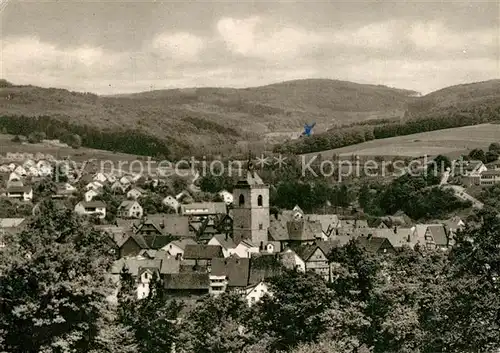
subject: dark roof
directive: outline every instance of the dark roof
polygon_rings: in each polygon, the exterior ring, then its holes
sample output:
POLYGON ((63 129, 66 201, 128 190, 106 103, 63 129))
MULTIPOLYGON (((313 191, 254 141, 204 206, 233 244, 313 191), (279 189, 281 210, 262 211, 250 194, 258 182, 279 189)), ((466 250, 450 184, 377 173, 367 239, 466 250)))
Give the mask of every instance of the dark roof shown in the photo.
POLYGON ((185 248, 183 258, 186 259, 205 259, 207 260, 217 258, 223 258, 222 247, 217 245, 192 244, 191 244, 187 244, 185 248))
POLYGON ((376 237, 357 237, 356 240, 359 245, 363 247, 366 251, 373 252, 377 252, 381 249, 384 244, 388 244, 391 248, 392 246, 388 239, 384 238, 376 237))
POLYGON ((177 290, 208 290, 210 285, 209 277, 208 273, 192 272, 180 272, 182 273, 165 274, 164 279, 164 284, 166 289, 177 290))
POLYGON ((8 188, 7 187, 7 192, 10 193, 29 192, 33 189, 31 187, 27 186, 12 186, 8 188))
POLYGON ((436 245, 440 245, 444 246, 448 245, 448 240, 444 226, 437 226, 433 225, 428 227, 428 229, 436 245))
POLYGON ((258 174, 253 170, 247 170, 244 177, 239 180, 238 181, 235 187, 237 188, 240 187, 246 187, 254 185, 265 185, 264 183, 258 174))
POLYGON ((246 287, 248 284, 250 273, 250 259, 246 258, 227 258, 225 259, 221 258, 213 259, 211 266, 211 275, 218 276, 226 276, 228 280, 228 287, 246 287))
POLYGON ((297 220, 299 221, 291 221, 287 222, 287 228, 289 240, 308 241, 313 241, 322 236, 323 230, 322 232, 321 222, 317 221, 297 220))
POLYGON ((298 256, 304 261, 308 261, 311 256, 315 253, 318 248, 323 252, 325 256, 328 256, 332 248, 333 248, 337 245, 335 242, 327 241, 318 241, 314 244, 310 245, 303 245, 299 247, 293 249, 298 256))
POLYGON ((134 206, 136 204, 140 206, 140 204, 136 201, 128 200, 124 200, 126 201, 122 201, 118 208, 120 210, 124 209, 127 210, 131 209, 133 205, 134 206))
POLYGON ((79 203, 85 208, 105 208, 106 206, 104 202, 100 201, 92 201, 88 202, 82 201, 79 203))
POLYGON ((201 202, 199 203, 195 203, 185 204, 181 205, 181 213, 184 214, 194 215, 199 214, 203 215, 226 214, 227 212, 227 205, 223 202, 201 202))

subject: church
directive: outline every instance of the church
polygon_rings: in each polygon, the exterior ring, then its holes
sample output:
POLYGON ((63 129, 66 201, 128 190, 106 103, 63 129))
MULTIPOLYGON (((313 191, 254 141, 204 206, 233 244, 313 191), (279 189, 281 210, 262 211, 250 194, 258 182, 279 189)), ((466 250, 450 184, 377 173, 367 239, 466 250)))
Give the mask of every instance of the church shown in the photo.
POLYGON ((254 170, 251 161, 247 168, 246 175, 237 182, 233 190, 233 208, 232 212, 233 220, 233 241, 237 244, 245 240, 261 248, 268 243, 268 232, 270 223, 269 202, 269 185, 265 184, 260 177, 254 170))

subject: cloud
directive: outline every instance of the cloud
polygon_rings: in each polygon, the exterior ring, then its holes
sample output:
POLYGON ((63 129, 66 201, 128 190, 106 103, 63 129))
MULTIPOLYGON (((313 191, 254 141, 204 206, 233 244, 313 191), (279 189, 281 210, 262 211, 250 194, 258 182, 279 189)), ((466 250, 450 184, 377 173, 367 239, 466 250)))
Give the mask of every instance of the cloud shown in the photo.
POLYGON ((246 56, 270 60, 274 61, 285 60, 295 57, 306 47, 316 46, 325 40, 322 36, 301 28, 288 26, 281 28, 270 29, 268 24, 260 17, 253 16, 245 19, 223 18, 218 21, 217 26, 218 33, 226 45, 229 50, 236 54, 246 56))
POLYGON ((449 28, 442 22, 405 21, 401 19, 349 27, 331 28, 322 30, 305 28, 293 23, 280 22, 267 17, 252 16, 244 18, 223 17, 216 21, 215 29, 201 37, 189 32, 165 32, 150 37, 138 51, 114 51, 102 46, 91 45, 63 47, 36 37, 9 37, 2 40, 2 76, 15 83, 59 87, 101 93, 129 92, 159 88, 202 86, 230 86, 237 87, 254 86, 292 79, 307 78, 329 78, 388 85, 426 92, 453 84, 497 78, 500 74, 498 63, 499 38, 494 29, 486 27, 460 31, 449 28))
POLYGON ((200 53, 205 47, 205 42, 202 38, 186 32, 179 32, 177 33, 163 33, 156 36, 152 41, 152 48, 162 55, 165 55, 176 60, 192 60, 197 59, 200 53))

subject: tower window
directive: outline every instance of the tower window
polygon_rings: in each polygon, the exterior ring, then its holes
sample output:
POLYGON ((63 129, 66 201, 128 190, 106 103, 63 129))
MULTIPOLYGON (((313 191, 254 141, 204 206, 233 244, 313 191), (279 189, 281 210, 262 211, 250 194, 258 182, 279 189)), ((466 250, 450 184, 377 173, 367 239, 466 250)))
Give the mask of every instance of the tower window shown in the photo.
POLYGON ((261 223, 259 223, 259 230, 262 230, 263 228, 263 224, 261 223))
POLYGON ((239 199, 239 204, 240 206, 244 205, 245 202, 243 194, 240 194, 239 199))
POLYGON ((263 199, 261 195, 259 195, 257 199, 257 202, 258 206, 262 206, 263 204, 263 199))

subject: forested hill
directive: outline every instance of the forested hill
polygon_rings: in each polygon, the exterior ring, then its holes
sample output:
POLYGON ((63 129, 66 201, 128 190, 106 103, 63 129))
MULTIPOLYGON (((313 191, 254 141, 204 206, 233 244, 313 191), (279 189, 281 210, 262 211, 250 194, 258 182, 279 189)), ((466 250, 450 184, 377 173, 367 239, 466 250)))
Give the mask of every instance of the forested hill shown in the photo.
POLYGON ((83 143, 89 147, 108 148, 130 153, 143 154, 159 149, 166 155, 172 158, 199 151, 217 151, 228 154, 235 151, 235 144, 239 142, 262 142, 267 133, 299 132, 305 122, 317 122, 316 133, 343 125, 383 119, 396 121, 402 118, 410 106, 410 111, 433 110, 459 100, 462 105, 479 102, 483 96, 492 101, 500 97, 498 93, 499 81, 467 85, 468 97, 459 92, 460 88, 453 87, 419 98, 414 98, 417 92, 378 85, 359 84, 345 81, 318 79, 306 79, 279 83, 266 86, 242 89, 222 88, 203 88, 160 90, 127 95, 101 96, 90 93, 79 93, 62 89, 15 85, 4 80, 0 84, 0 116, 8 120, 8 125, 0 122, 0 126, 8 130, 17 124, 16 129, 7 132, 15 134, 33 132, 24 130, 46 125, 26 121, 32 117, 45 116, 51 121, 62 122, 70 133, 84 134, 83 143))

